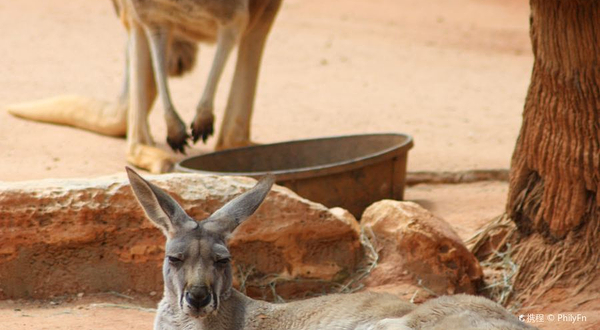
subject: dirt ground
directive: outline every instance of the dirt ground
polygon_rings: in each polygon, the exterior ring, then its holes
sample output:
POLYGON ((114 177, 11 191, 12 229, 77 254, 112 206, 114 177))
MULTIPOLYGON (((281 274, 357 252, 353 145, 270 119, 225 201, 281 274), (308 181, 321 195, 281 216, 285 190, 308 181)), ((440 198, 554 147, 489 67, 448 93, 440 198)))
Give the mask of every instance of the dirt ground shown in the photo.
MULTIPOLYGON (((400 132, 412 134, 416 147, 409 152, 409 171, 449 171, 508 168, 520 125, 522 108, 531 72, 532 60, 528 31, 529 8, 527 0, 371 0, 285 0, 268 42, 263 62, 252 127, 252 139, 264 143, 303 138, 370 132, 400 132)), ((61 0, 22 0, 0 2, 0 38, 3 46, 0 56, 0 182, 62 177, 89 177, 121 172, 126 164, 124 155, 125 141, 70 128, 25 121, 8 115, 3 109, 4 105, 70 93, 110 100, 115 98, 120 87, 124 60, 125 36, 109 1, 61 0)), ((152 329, 154 297, 125 298, 109 295, 57 298, 50 302, 18 301, 0 301, 0 329, 152 329)), ((418 185, 407 189, 406 198, 418 202, 450 222, 464 240, 471 236, 483 223, 503 212, 508 185, 499 181, 459 185, 418 185)), ((212 46, 201 48, 200 63, 190 75, 170 82, 174 102, 186 123, 192 119, 215 50, 212 46)), ((216 102, 217 121, 222 117, 233 67, 231 60, 222 80, 216 102)), ((583 312, 589 319, 585 323, 549 322, 537 325, 545 329, 577 329, 593 326, 594 312, 583 312)), ((159 105, 151 116, 151 128, 155 138, 163 148, 166 130, 159 105)), ((206 145, 196 145, 190 154, 209 152, 214 144, 214 138, 206 145)), ((596 299, 585 303, 585 310, 598 310, 600 302, 596 299)), ((557 300, 551 312, 565 312, 557 300)))

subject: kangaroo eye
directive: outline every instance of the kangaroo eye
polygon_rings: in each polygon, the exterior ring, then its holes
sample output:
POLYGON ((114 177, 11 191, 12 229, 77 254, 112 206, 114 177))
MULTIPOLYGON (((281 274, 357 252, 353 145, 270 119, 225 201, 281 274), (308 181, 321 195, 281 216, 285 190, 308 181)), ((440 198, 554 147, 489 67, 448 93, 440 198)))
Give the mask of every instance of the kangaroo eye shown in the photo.
POLYGON ((169 263, 174 264, 178 264, 182 262, 183 262, 183 260, 179 258, 172 256, 167 256, 169 263))
POLYGON ((230 258, 221 258, 216 261, 216 264, 219 266, 225 266, 229 264, 230 260, 230 258))

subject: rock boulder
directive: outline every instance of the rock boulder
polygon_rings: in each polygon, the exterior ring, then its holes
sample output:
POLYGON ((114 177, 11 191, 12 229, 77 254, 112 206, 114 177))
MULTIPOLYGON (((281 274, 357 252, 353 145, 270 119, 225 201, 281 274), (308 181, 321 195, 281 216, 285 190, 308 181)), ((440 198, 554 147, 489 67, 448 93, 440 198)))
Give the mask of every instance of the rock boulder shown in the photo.
POLYGON ((423 291, 430 291, 437 295, 463 293, 475 294, 483 279, 482 270, 477 260, 446 221, 435 216, 414 202, 401 202, 389 200, 383 200, 368 207, 363 214, 360 224, 379 254, 378 265, 366 281, 367 287, 387 287, 401 284, 410 288, 419 287, 423 291))

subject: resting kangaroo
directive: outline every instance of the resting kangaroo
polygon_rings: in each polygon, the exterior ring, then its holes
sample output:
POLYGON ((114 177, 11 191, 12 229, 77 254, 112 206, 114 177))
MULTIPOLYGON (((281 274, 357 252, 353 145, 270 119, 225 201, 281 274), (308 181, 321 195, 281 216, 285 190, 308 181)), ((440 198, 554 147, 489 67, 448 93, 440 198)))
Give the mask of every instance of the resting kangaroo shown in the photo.
POLYGON ((166 236, 165 260, 163 265, 164 287, 163 298, 159 304, 154 326, 156 330, 186 329, 191 330, 363 330, 410 329, 530 329, 499 305, 485 298, 462 295, 437 298, 417 307, 388 294, 374 293, 335 294, 283 304, 275 304, 251 299, 232 288, 232 278, 231 255, 227 246, 227 238, 239 224, 255 212, 267 195, 274 181, 272 176, 265 177, 253 188, 230 201, 205 220, 197 223, 169 195, 128 168, 128 176, 135 195, 148 217, 166 236))
POLYGON ((29 119, 73 126, 108 135, 127 136, 127 161, 133 165, 156 173, 170 170, 173 162, 169 153, 155 147, 149 128, 147 117, 158 92, 163 104, 165 121, 167 125, 167 142, 174 151, 184 152, 190 138, 185 125, 172 103, 167 82, 167 74, 176 76, 190 70, 195 61, 198 42, 216 42, 216 52, 208 78, 191 125, 191 137, 195 143, 201 138, 204 142, 213 132, 214 117, 213 111, 216 89, 229 55, 235 46, 239 46, 236 66, 223 121, 216 148, 221 149, 250 145, 250 124, 260 63, 267 36, 280 6, 281 0, 112 0, 116 10, 128 34, 125 75, 122 92, 115 104, 77 96, 65 96, 40 101, 8 106, 8 111, 17 116, 29 119))

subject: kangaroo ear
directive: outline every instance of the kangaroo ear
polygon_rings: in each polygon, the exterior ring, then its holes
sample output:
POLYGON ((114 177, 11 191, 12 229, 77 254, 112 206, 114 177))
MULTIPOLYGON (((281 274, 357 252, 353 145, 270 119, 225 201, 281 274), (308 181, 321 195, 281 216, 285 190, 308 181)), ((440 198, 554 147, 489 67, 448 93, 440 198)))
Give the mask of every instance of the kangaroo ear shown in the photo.
POLYGON ((164 191, 144 179, 131 168, 126 167, 127 173, 135 196, 145 212, 147 216, 156 226, 160 228, 167 237, 171 237, 179 231, 184 230, 190 230, 198 227, 198 223, 189 217, 177 202, 164 191))
POLYGON ((275 180, 273 175, 268 174, 259 181, 253 188, 230 201, 211 215, 207 220, 200 222, 203 229, 224 235, 231 233, 235 228, 254 213, 264 200, 271 188, 275 180))

